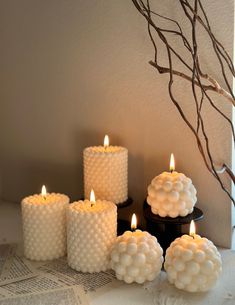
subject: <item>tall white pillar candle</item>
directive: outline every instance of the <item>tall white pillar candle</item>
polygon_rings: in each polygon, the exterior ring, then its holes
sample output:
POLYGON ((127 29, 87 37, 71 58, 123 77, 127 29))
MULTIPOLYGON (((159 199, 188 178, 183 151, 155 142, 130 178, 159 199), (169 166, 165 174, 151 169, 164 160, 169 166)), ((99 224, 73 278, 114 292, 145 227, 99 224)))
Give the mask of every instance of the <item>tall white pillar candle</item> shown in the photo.
POLYGON ((110 256, 112 247, 117 235, 117 206, 112 202, 104 200, 97 200, 95 203, 95 199, 91 198, 90 200, 80 201, 70 204, 67 210, 67 243, 68 265, 75 270, 90 273, 104 271, 110 268, 110 256))
POLYGON ((128 151, 126 148, 118 146, 109 146, 107 135, 105 138, 104 146, 95 146, 86 148, 83 153, 84 177, 84 186, 85 198, 89 198, 90 193, 91 189, 95 189, 97 199, 106 200, 111 201, 117 204, 126 201, 128 197, 128 151))
POLYGON ((66 195, 55 193, 46 193, 45 187, 43 187, 42 194, 37 194, 24 198, 21 203, 22 213, 23 233, 24 249, 24 253, 27 258, 38 261, 50 260, 58 258, 66 254, 66 208, 69 203, 69 199, 66 195))

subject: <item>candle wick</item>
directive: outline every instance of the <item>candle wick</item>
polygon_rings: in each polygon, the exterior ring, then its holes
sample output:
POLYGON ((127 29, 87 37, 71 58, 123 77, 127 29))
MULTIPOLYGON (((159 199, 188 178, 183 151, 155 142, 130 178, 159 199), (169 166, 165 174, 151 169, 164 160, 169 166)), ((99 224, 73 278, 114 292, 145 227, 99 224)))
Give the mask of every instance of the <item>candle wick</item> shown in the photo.
POLYGON ((91 207, 95 206, 94 205, 94 202, 91 202, 91 207))
POLYGON ((173 173, 173 169, 171 169, 170 173, 171 171, 171 175, 173 173))

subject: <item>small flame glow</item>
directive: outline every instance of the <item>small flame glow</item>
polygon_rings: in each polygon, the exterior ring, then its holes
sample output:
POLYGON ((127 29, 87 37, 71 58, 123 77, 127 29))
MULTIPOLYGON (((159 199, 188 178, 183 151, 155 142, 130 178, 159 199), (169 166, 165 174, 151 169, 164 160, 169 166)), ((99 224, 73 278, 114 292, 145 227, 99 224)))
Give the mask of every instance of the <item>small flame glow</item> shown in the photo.
POLYGON ((41 191, 41 195, 44 197, 46 197, 47 193, 45 185, 43 185, 41 191))
POLYGON ((90 202, 95 203, 96 202, 94 190, 92 188, 90 195, 90 202))
POLYGON ((190 236, 194 236, 196 233, 195 222, 192 220, 190 224, 190 236))
POLYGON ((135 212, 132 216, 131 223, 131 229, 134 230, 137 228, 137 218, 135 212))
POLYGON ((105 135, 104 140, 104 146, 105 148, 109 146, 109 139, 108 135, 105 135))
POLYGON ((170 170, 172 173, 175 169, 175 161, 173 153, 172 152, 170 159, 170 170))

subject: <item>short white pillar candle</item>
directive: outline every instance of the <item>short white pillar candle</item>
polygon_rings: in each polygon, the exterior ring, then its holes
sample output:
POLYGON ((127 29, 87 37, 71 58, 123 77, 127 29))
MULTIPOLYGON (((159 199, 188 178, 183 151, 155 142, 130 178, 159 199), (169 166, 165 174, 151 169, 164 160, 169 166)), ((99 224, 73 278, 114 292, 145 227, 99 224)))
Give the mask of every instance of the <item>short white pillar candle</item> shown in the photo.
POLYGON ((170 168, 170 172, 164 172, 153 179, 148 187, 148 193, 147 202, 151 207, 152 214, 156 214, 162 217, 170 217, 174 218, 179 216, 183 217, 193 212, 194 206, 197 200, 196 193, 197 193, 191 179, 187 177, 182 173, 179 173, 175 171, 174 157, 172 153, 171 157, 170 168))
POLYGON ((126 201, 128 197, 128 151, 126 148, 118 146, 109 146, 108 136, 105 135, 104 146, 95 146, 86 148, 83 153, 84 179, 84 186, 85 198, 88 199, 92 188, 95 190, 97 199, 112 201, 116 204, 121 203, 126 201))
POLYGON ((38 261, 51 260, 64 256, 66 253, 66 208, 69 203, 69 197, 65 195, 56 193, 47 193, 44 185, 41 194, 37 194, 24 198, 21 203, 22 213, 23 233, 24 253, 27 258, 38 261))
POLYGON ((190 231, 190 235, 184 235, 172 242, 166 253, 164 266, 168 277, 169 282, 175 285, 179 289, 191 292, 200 292, 207 291, 214 286, 222 270, 222 263, 220 254, 217 249, 211 241, 196 234, 195 235, 194 223, 192 222, 190 231))
POLYGON ((90 200, 80 201, 70 204, 67 210, 67 243, 68 265, 72 268, 78 271, 87 272, 91 273, 96 272, 105 271, 110 268, 110 256, 112 247, 117 235, 117 206, 112 202, 104 200, 96 200, 92 191, 90 200))
MULTIPOLYGON (((146 281, 152 281, 160 273, 163 261, 163 251, 156 238, 147 232, 139 230, 134 231, 126 231, 123 235, 118 237, 114 245, 111 255, 111 268, 115 271, 117 279, 125 281, 127 283, 136 282, 140 284, 146 281)), ((135 214, 133 214, 132 221, 132 229, 136 229, 136 221, 135 214)))

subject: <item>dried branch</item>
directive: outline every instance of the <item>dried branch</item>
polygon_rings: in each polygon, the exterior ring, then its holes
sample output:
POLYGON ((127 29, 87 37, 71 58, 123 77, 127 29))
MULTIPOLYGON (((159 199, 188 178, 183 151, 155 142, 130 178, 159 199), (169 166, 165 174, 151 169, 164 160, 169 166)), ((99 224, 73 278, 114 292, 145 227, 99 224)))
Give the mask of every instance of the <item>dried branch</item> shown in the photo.
MULTIPOLYGON (((217 81, 213 78, 207 74, 204 74, 200 73, 201 77, 207 80, 213 84, 214 85, 203 85, 203 86, 206 92, 208 90, 213 91, 223 96, 230 102, 235 106, 235 101, 229 93, 221 87, 217 81)), ((149 64, 156 68, 160 74, 168 73, 170 72, 169 68, 160 66, 157 62, 149 61, 149 64)), ((176 75, 177 75, 191 82, 191 76, 186 75, 186 74, 176 70, 172 70, 173 74, 176 75)), ((198 82, 195 79, 195 84, 198 86, 200 86, 198 82)))
POLYGON ((218 108, 215 103, 209 92, 214 92, 227 101, 233 106, 235 106, 235 100, 231 86, 228 80, 231 76, 235 76, 235 71, 232 60, 223 46, 218 40, 213 33, 206 13, 200 0, 194 0, 190 2, 187 0, 178 0, 183 12, 189 23, 191 30, 191 40, 187 39, 179 22, 171 18, 162 15, 152 10, 149 0, 131 0, 142 16, 146 19, 148 27, 148 33, 154 49, 154 61, 148 62, 161 74, 169 74, 168 90, 171 100, 178 110, 182 118, 194 135, 197 143, 198 148, 206 166, 235 205, 235 200, 225 186, 220 175, 223 172, 227 173, 233 183, 235 183, 235 176, 231 169, 224 163, 222 172, 216 169, 214 157, 211 151, 211 147, 210 140, 205 127, 203 111, 203 105, 206 102, 227 122, 231 130, 233 137, 235 143, 235 136, 234 127, 231 119, 218 108), (212 43, 212 48, 220 66, 222 76, 227 88, 226 89, 213 77, 202 70, 199 60, 197 30, 199 26, 207 33, 212 43), (173 90, 174 78, 176 76, 182 78, 191 84, 191 88, 193 95, 193 100, 196 111, 196 126, 188 119, 182 107, 176 98, 173 90), (171 43, 171 34, 180 39, 188 53, 190 60, 184 58, 181 52, 176 49, 171 43), (158 46, 160 42, 165 47, 168 61, 168 66, 163 66, 158 63, 158 46), (169 28, 163 28, 158 25, 158 19, 163 19, 169 23, 169 28), (175 59, 182 65, 182 69, 187 72, 182 72, 177 69, 173 68, 175 59), (226 75, 227 67, 231 75, 226 75))

